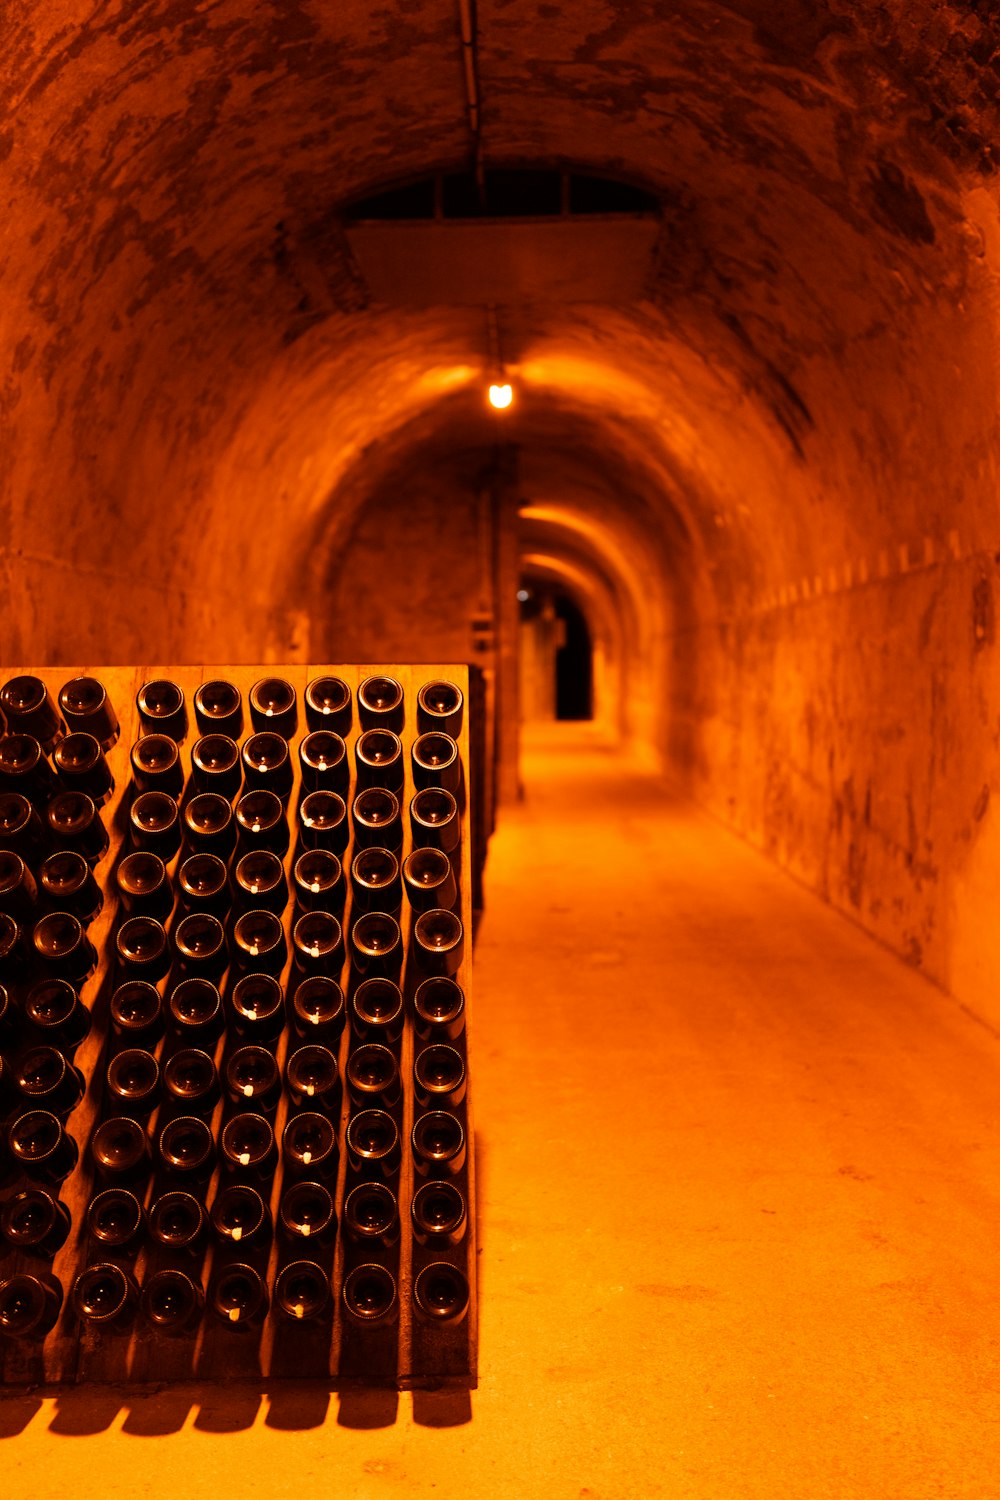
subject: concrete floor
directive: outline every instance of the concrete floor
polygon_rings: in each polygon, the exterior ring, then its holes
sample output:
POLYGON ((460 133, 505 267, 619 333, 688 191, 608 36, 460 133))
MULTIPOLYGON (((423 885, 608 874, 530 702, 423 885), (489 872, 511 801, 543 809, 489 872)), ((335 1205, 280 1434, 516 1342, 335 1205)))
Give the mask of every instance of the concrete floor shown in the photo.
POLYGON ((554 730, 527 755, 525 805, 504 820, 490 853, 488 903, 477 956, 473 1066, 481 1198, 481 1385, 470 1401, 425 1397, 342 1401, 291 1387, 268 1394, 197 1389, 135 1398, 99 1391, 0 1401, 4 1496, 215 1496, 236 1486, 267 1496, 326 1494, 349 1500, 396 1495, 701 1500, 999 1496, 1000 1324, 996 1245, 1000 1214, 1000 1041, 956 1005, 749 850, 578 731, 554 730))

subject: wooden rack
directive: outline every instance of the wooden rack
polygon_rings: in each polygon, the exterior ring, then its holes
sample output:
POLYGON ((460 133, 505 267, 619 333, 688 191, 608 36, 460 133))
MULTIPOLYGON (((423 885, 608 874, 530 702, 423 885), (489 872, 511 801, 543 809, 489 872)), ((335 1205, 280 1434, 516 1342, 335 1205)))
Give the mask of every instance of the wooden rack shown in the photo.
MULTIPOLYGON (((289 745, 295 780, 287 805, 291 836, 284 862, 289 882, 297 849, 295 812, 300 794, 299 742, 307 731, 303 698, 308 681, 329 675, 345 680, 352 692, 351 729, 344 734, 351 773, 349 808, 355 794, 355 743, 360 733, 356 689, 369 675, 394 677, 403 687, 405 711, 402 739, 406 781, 401 795, 403 834, 400 866, 413 846, 408 809, 413 790, 410 754, 417 733, 417 693, 423 683, 444 678, 465 694, 465 710, 457 739, 463 771, 459 802, 463 838, 451 857, 459 886, 466 949, 455 978, 465 992, 467 1018, 471 1001, 473 859, 470 838, 470 708, 468 670, 463 664, 307 666, 116 667, 6 668, 0 683, 27 672, 44 680, 56 700, 63 684, 79 675, 102 681, 121 722, 120 738, 106 756, 116 785, 101 813, 111 845, 94 870, 105 904, 87 931, 100 962, 79 993, 91 1016, 91 1028, 72 1059, 87 1080, 84 1098, 65 1124, 80 1149, 79 1163, 58 1191, 73 1216, 69 1238, 47 1266, 66 1292, 61 1314, 42 1342, 0 1337, 0 1385, 82 1382, 131 1383, 312 1377, 336 1388, 360 1384, 415 1388, 474 1387, 477 1379, 476 1212, 471 1090, 456 1108, 468 1143, 465 1166, 455 1180, 467 1202, 467 1229, 459 1245, 432 1253, 414 1241, 409 1210, 416 1184, 410 1140, 415 1114, 412 1065, 421 1045, 414 1032, 412 998, 419 976, 413 961, 409 910, 405 895, 400 921, 406 951, 400 981, 407 1015, 397 1051, 403 1088, 397 1112, 402 1150, 397 1184, 401 1235, 395 1247, 362 1258, 380 1261, 392 1270, 398 1286, 399 1319, 360 1327, 345 1314, 341 1293, 345 1274, 360 1254, 342 1233, 342 1213, 348 1174, 345 1134, 350 1108, 346 1087, 336 1127, 341 1154, 335 1196, 340 1228, 324 1262, 332 1292, 326 1317, 295 1323, 274 1308, 256 1330, 229 1327, 208 1308, 190 1336, 168 1337, 150 1327, 139 1313, 125 1328, 103 1329, 77 1321, 69 1295, 80 1270, 98 1260, 116 1260, 89 1240, 86 1208, 96 1188, 88 1142, 102 1114, 105 1066, 117 1043, 110 1028, 109 1000, 122 975, 116 971, 114 939, 121 915, 114 871, 129 849, 129 809, 133 793, 129 750, 144 731, 135 704, 143 683, 166 678, 183 689, 190 724, 180 750, 187 789, 191 772, 191 747, 198 736, 192 704, 201 682, 224 678, 239 688, 243 698, 244 738, 253 732, 248 706, 251 686, 261 678, 278 677, 292 684, 298 699, 298 728, 289 745), (470 1297, 467 1315, 454 1320, 426 1321, 415 1312, 412 1284, 427 1261, 447 1261, 468 1278, 470 1297)), ((146 1235, 137 1254, 121 1260, 140 1285, 153 1270, 176 1262, 146 1235)), ((0 1260, 0 1278, 39 1269, 39 1260, 10 1249, 0 1260)), ((276 1228, 267 1252, 266 1281, 272 1291, 279 1265, 291 1257, 276 1228)), ((207 1288, 223 1252, 210 1234, 203 1260, 191 1272, 207 1288)), ((287 998, 291 963, 294 892, 282 916, 290 956, 280 979, 287 998)), ((275 1225, 284 1181, 281 1163, 265 1188, 275 1225)), ((0 977, 20 1002, 37 973, 0 977)), ((288 1017, 275 1049, 282 1073, 291 1042, 288 1017)), ((273 1127, 279 1142, 290 1104, 283 1090, 273 1127)), ((352 1039, 349 1024, 340 1039, 339 1064, 342 1079, 352 1039)), ((468 1059, 468 1025, 453 1045, 468 1059)), ((5 1184, 0 1200, 24 1188, 23 1178, 5 1184)), ((229 1020, 216 1046, 216 1063, 225 1055, 229 1020)), ((204 1198, 211 1204, 221 1173, 217 1166, 204 1198)), ((211 1121, 217 1141, 224 1109, 220 1102, 211 1121)), ((348 873, 354 848, 354 827, 342 864, 348 873)), ((347 996, 351 980, 348 957, 340 980, 347 996)), ((351 931, 350 879, 343 932, 351 931)), ((171 1045, 169 1033, 156 1046, 158 1060, 171 1045)), ((156 986, 163 995, 177 977, 175 972, 156 986)), ((182 854, 167 862, 173 883, 182 854)), ((167 934, 179 919, 175 903, 167 934)), ((156 1140, 156 1113, 149 1134, 156 1140)))

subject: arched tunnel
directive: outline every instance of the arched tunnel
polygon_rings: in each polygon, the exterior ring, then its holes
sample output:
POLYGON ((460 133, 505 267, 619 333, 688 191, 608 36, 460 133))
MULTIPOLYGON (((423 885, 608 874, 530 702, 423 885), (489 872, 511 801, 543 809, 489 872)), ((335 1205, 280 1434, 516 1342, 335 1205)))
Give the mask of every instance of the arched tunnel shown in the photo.
MULTIPOLYGON (((286 1465, 289 1429, 310 1427, 303 1490, 326 1472, 344 1494, 429 1493, 445 1474, 475 1493, 617 1496, 989 1494, 1000 1313, 990 1268, 1000 1190, 996 1107, 1000 997, 997 635, 1000 275, 1000 15, 979 0, 577 0, 408 0, 382 6, 298 0, 7 0, 0 18, 0 331, 0 661, 5 665, 470 661, 491 681, 489 784, 497 813, 476 962, 477 1135, 482 1166, 482 1382, 468 1427, 403 1409, 393 1424, 226 1418, 223 1394, 200 1392, 203 1419, 171 1431, 167 1398, 137 1398, 124 1429, 156 1436, 129 1449, 151 1492, 190 1460, 194 1495, 230 1462, 286 1465), (557 714, 558 600, 588 644, 587 708, 557 714), (491 410, 485 391, 498 378, 513 388, 508 410, 491 410)), ((87 1432, 103 1494, 127 1493, 123 1438, 77 1395, 40 1402, 3 1430, 56 1493, 76 1446, 58 1434, 87 1432)))

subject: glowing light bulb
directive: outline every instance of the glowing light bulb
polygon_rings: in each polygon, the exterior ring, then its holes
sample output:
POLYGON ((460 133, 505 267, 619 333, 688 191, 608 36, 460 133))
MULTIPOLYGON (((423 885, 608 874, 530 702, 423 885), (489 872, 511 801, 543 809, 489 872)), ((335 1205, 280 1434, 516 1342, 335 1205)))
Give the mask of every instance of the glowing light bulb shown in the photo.
POLYGON ((512 386, 508 383, 498 384, 490 384, 488 395, 491 406, 495 409, 502 410, 510 407, 513 399, 513 393, 512 386))

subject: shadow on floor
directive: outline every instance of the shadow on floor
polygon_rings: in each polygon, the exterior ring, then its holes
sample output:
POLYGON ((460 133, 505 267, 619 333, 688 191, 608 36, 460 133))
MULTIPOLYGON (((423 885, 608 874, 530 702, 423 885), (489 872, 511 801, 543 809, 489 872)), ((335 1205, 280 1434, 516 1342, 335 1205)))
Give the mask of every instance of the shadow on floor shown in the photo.
POLYGON ((337 1425, 349 1428, 371 1430, 393 1426, 397 1419, 399 1396, 395 1390, 372 1388, 371 1389, 347 1390, 340 1393, 337 1425))
MULTIPOLYGON (((190 1424, 197 1431, 214 1434, 233 1434, 254 1427, 263 1409, 265 1426, 281 1431, 302 1431, 317 1428, 327 1420, 331 1397, 331 1389, 316 1382, 283 1381, 279 1383, 185 1384, 169 1387, 134 1388, 87 1386, 49 1389, 45 1394, 55 1399, 55 1407, 48 1424, 49 1432, 66 1437, 88 1437, 108 1431, 121 1416, 121 1431, 133 1436, 162 1437, 177 1433, 190 1424)), ((16 1436, 36 1417, 44 1402, 36 1395, 7 1395, 0 1403, 0 1438, 16 1436)))
POLYGON ((471 1393, 467 1390, 455 1391, 413 1391, 413 1413, 415 1424, 422 1426, 440 1428, 447 1428, 466 1424, 472 1421, 471 1393))
POLYGON ((16 1436, 25 1430, 42 1406, 41 1400, 32 1396, 16 1397, 0 1402, 0 1440, 16 1436))

